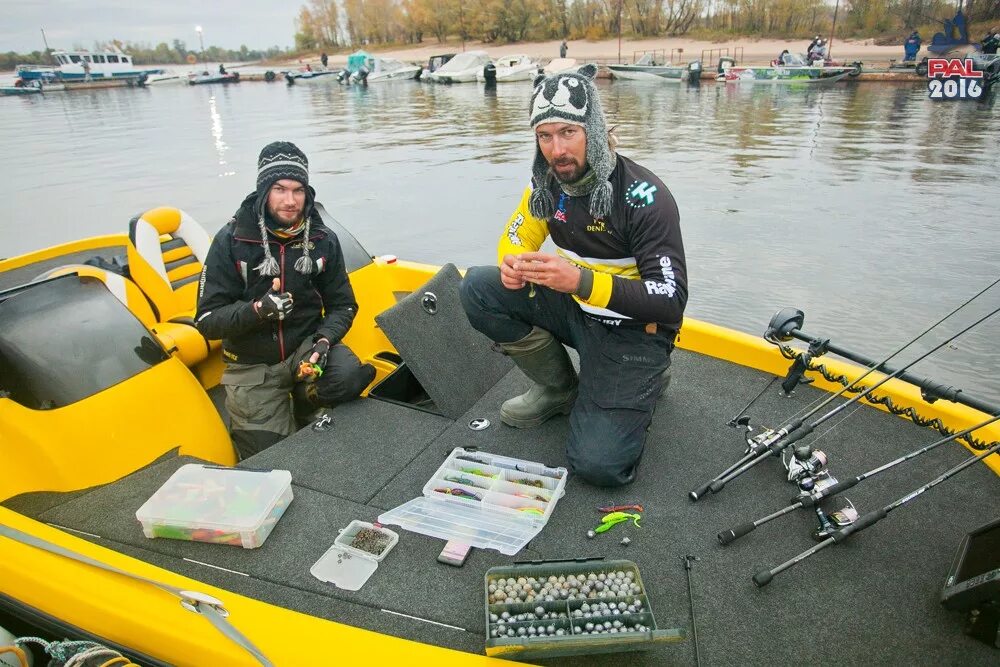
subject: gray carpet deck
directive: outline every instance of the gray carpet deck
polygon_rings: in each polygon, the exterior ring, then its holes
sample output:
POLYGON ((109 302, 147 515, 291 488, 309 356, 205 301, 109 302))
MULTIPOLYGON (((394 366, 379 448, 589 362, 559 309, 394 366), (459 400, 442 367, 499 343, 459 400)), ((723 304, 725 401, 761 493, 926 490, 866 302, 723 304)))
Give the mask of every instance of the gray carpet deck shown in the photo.
MULTIPOLYGON (((442 541, 401 531, 399 543, 360 592, 341 591, 312 578, 308 570, 351 519, 373 520, 383 511, 418 496, 423 485, 453 447, 464 446, 563 466, 567 421, 559 418, 531 431, 518 431, 499 424, 498 403, 525 386, 524 377, 512 370, 456 422, 371 399, 333 409, 334 428, 324 433, 306 429, 243 465, 291 469, 296 498, 263 547, 254 550, 143 537, 133 513, 184 459, 167 459, 110 485, 72 494, 30 494, 5 503, 42 520, 100 536, 93 540, 203 581, 296 610, 382 632, 474 652, 484 650, 482 580, 488 568, 523 560, 598 556, 635 561, 641 571, 659 627, 687 629, 687 641, 646 652, 549 660, 551 664, 694 665, 683 554, 699 556, 692 572, 702 661, 705 665, 885 664, 996 665, 998 652, 962 635, 963 617, 943 610, 937 600, 954 551, 964 533, 997 517, 1000 479, 983 465, 974 466, 842 545, 834 546, 776 578, 769 587, 758 591, 749 579, 758 569, 774 566, 814 544, 809 536, 815 522, 806 511, 780 519, 725 548, 717 544, 717 532, 785 506, 795 489, 782 480, 779 461, 770 460, 698 504, 687 500, 687 491, 721 471, 743 453, 740 436, 725 424, 768 379, 764 374, 694 354, 676 352, 671 390, 658 406, 638 480, 626 489, 594 489, 572 479, 545 529, 516 557, 475 549, 462 569, 437 563, 442 541), (598 505, 629 502, 645 504, 642 527, 619 526, 593 540, 585 536, 599 521, 598 505), (494 425, 476 433, 465 426, 472 417, 487 417, 494 425), (396 611, 455 627, 450 628, 383 612, 396 611), (199 563, 224 567, 250 576, 232 575, 199 563), (626 547, 618 543, 625 534, 633 541, 626 547)), ((841 478, 855 475, 936 439, 935 434, 867 407, 819 429, 812 442, 831 456, 831 470, 841 478)), ((951 444, 864 483, 847 493, 862 512, 887 504, 969 456, 965 449, 951 444)), ((804 387, 788 400, 771 390, 749 413, 775 427, 823 393, 804 387)))

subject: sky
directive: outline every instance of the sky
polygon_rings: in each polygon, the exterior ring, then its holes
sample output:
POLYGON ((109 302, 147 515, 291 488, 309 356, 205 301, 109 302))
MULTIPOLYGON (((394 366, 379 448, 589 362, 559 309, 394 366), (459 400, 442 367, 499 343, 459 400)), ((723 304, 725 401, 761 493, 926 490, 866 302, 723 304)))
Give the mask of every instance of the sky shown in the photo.
POLYGON ((78 44, 88 49, 93 48, 95 41, 105 42, 115 38, 124 41, 171 44, 175 38, 186 42, 189 48, 198 48, 199 39, 194 27, 202 26, 205 45, 237 49, 244 43, 250 48, 287 47, 294 43, 294 20, 305 0, 0 0, 0 52, 14 51, 21 53, 44 49, 40 28, 44 28, 49 46, 54 49, 69 49, 78 44))

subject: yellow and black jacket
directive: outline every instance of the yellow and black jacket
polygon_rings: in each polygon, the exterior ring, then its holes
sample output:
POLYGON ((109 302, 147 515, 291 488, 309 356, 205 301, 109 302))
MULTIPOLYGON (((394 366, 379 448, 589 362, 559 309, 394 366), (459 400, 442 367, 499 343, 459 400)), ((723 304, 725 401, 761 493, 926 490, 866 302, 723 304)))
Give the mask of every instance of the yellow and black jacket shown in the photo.
POLYGON ((588 213, 589 196, 569 197, 554 183, 552 194, 557 202, 555 214, 548 220, 537 219, 530 214, 528 203, 532 187, 527 188, 517 209, 508 222, 498 246, 499 261, 506 255, 539 250, 548 235, 552 237, 557 254, 584 270, 579 293, 573 297, 587 315, 607 325, 624 326, 654 322, 675 330, 679 329, 688 295, 685 258, 676 203, 666 186, 649 170, 618 154, 615 168, 610 177, 615 198, 610 217, 605 220, 596 220, 588 213))

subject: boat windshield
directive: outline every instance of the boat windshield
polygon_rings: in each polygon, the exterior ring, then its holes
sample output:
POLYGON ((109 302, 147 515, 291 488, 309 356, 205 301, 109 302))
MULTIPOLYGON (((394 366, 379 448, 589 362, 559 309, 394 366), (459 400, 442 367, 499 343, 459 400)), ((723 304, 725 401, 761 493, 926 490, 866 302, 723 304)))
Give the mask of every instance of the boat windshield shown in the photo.
POLYGON ((0 293, 0 319, 4 324, 0 331, 0 391, 23 406, 38 410, 64 407, 118 384, 167 359, 167 354, 151 334, 106 287, 98 278, 70 275, 0 293))
POLYGON ((807 66, 808 64, 803 56, 799 54, 785 53, 782 58, 782 64, 788 66, 807 66))

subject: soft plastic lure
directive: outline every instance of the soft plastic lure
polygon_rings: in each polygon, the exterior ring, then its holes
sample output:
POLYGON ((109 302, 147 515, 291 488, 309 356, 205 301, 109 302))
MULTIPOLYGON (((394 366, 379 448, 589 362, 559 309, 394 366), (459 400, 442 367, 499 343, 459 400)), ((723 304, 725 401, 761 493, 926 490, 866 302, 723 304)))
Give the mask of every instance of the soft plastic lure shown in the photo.
POLYGON ((600 525, 594 529, 594 533, 602 533, 608 531, 616 525, 627 521, 632 520, 635 526, 641 528, 640 522, 642 516, 638 514, 632 514, 624 512, 612 512, 603 517, 600 525))
POLYGON ((615 505, 599 507, 598 510, 603 513, 621 512, 627 510, 633 510, 640 513, 645 511, 641 504, 626 504, 624 505, 615 505))

